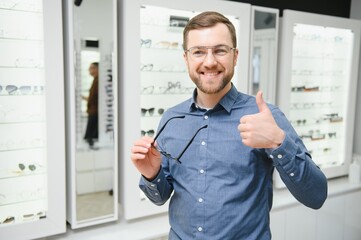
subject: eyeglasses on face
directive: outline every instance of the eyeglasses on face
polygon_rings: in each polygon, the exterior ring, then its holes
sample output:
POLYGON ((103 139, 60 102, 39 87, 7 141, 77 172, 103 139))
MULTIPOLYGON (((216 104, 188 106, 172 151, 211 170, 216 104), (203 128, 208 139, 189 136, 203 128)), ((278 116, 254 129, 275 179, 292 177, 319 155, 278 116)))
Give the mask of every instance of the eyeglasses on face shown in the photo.
MULTIPOLYGON (((170 159, 172 159, 179 163, 181 163, 180 159, 185 152, 194 140, 199 131, 208 127, 208 125, 204 125, 196 131, 196 132, 190 140, 185 147, 177 157, 175 157, 171 154, 165 151, 160 148, 156 148, 162 155, 170 159)), ((154 143, 161 133, 165 128, 169 121, 173 120, 174 119, 183 119, 186 117, 184 116, 176 116, 167 120, 165 124, 161 127, 159 131, 156 135, 152 144, 153 148, 154 147, 154 143)))
POLYGON ((216 46, 198 46, 192 47, 184 51, 190 56, 190 58, 194 61, 203 61, 207 55, 208 53, 208 49, 211 49, 214 57, 219 60, 226 56, 232 51, 237 49, 226 45, 218 45, 216 46))

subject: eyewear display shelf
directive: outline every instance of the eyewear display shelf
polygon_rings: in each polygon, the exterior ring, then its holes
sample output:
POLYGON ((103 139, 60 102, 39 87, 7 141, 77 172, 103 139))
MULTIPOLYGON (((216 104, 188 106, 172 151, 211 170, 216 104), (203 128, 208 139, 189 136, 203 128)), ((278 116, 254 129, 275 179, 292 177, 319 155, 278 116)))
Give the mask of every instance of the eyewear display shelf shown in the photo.
MULTIPOLYGON (((122 12, 123 20, 122 29, 125 34, 120 56, 123 56, 123 68, 121 72, 121 91, 123 112, 127 113, 122 124, 122 128, 124 147, 124 159, 130 159, 131 139, 137 139, 141 136, 155 136, 159 122, 164 112, 169 108, 191 97, 195 86, 189 77, 183 55, 183 30, 189 19, 202 11, 211 10, 219 11, 228 17, 235 25, 238 38, 237 46, 240 52, 233 82, 240 91, 248 91, 248 79, 249 39, 251 9, 249 4, 237 3, 226 1, 213 0, 209 1, 193 1, 187 0, 181 2, 174 0, 158 0, 136 1, 127 0, 123 2, 122 12), (132 26, 139 26, 138 30, 125 23, 132 22, 132 26), (128 92, 124 89, 134 89, 128 92)), ((127 193, 123 198, 124 208, 124 217, 128 220, 166 212, 168 204, 157 206, 150 202, 139 189, 138 185, 140 175, 130 161, 124 161, 122 179, 123 191, 127 193)))
MULTIPOLYGON (((359 56, 360 36, 360 21, 335 17, 285 10, 282 21, 281 38, 282 49, 279 67, 280 81, 278 94, 278 104, 287 115, 291 123, 303 141, 316 164, 320 167, 328 178, 336 177, 348 174, 349 165, 352 158, 352 144, 354 122, 357 76, 357 69, 359 56)), ((283 185, 276 180, 276 187, 283 185)))
POLYGON ((1 239, 32 239, 61 233, 65 231, 65 171, 64 167, 65 151, 64 142, 63 81, 62 54, 62 32, 52 29, 61 29, 61 8, 57 4, 44 2, 40 0, 22 1, 14 1, 8 0, 0 2, 0 51, 2 56, 0 60, 0 130, 1 134, 0 143, 0 233, 1 239))

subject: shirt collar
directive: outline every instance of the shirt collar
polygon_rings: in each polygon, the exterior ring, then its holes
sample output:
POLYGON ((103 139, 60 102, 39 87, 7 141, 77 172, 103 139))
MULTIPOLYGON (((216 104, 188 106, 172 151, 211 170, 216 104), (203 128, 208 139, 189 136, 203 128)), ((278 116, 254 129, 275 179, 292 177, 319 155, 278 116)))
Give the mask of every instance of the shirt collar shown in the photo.
MULTIPOLYGON (((231 88, 226 94, 215 107, 215 109, 219 107, 219 106, 223 107, 229 114, 231 111, 232 107, 234 104, 236 100, 238 95, 238 91, 232 82, 232 86, 231 88)), ((191 112, 194 111, 198 110, 202 110, 203 109, 199 107, 196 102, 197 94, 197 90, 196 88, 193 92, 193 95, 190 104, 189 108, 191 112)))

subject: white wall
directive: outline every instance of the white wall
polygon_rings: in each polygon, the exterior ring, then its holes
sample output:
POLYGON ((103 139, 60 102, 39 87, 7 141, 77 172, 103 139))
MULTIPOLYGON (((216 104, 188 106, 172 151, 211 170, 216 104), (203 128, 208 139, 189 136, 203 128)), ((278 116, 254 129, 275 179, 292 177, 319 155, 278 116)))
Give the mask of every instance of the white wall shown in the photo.
MULTIPOLYGON (((361 154, 361 95, 357 94, 356 110, 355 119, 355 129, 353 147, 353 152, 359 154, 361 154)), ((357 19, 361 20, 361 0, 351 0, 350 18, 357 19)), ((360 60, 359 67, 359 73, 358 82, 357 93, 361 93, 361 62, 360 60)))

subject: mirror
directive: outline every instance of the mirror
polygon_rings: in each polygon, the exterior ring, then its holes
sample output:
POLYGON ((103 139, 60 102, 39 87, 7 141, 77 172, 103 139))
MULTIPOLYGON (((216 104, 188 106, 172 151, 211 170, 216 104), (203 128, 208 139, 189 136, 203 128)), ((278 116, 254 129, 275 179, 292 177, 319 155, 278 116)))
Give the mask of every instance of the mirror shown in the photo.
POLYGON ((277 64, 278 29, 278 23, 279 9, 274 9, 255 6, 252 6, 252 29, 251 33, 252 37, 252 41, 250 65, 250 76, 249 93, 253 95, 257 94, 258 90, 262 90, 266 101, 271 103, 275 103, 276 80, 277 64))
POLYGON ((82 1, 76 0, 68 2, 69 54, 69 74, 70 82, 68 86, 69 98, 68 110, 71 117, 70 122, 69 134, 71 138, 68 148, 71 152, 69 159, 72 173, 71 179, 72 184, 70 204, 72 205, 72 212, 68 220, 73 228, 77 228, 115 220, 117 219, 117 204, 118 200, 117 181, 117 172, 116 115, 117 92, 116 77, 116 64, 114 55, 116 51, 116 0, 88 0, 82 1))

